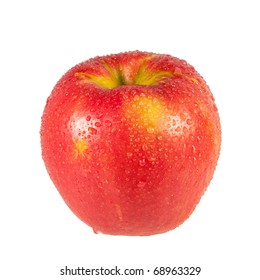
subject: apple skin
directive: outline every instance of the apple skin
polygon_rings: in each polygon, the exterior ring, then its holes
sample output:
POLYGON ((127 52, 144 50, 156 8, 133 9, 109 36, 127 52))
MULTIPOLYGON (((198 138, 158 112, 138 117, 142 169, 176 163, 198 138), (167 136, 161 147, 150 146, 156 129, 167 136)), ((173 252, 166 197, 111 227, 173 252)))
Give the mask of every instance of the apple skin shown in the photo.
POLYGON ((145 236, 166 232, 175 228, 184 222, 195 209, 211 180, 219 157, 221 142, 221 129, 218 111, 212 94, 206 83, 197 71, 185 61, 172 56, 137 51, 123 53, 93 58, 79 64, 69 70, 57 83, 48 99, 42 116, 41 135, 42 156, 51 179, 68 206, 80 219, 93 228, 94 232, 114 235, 145 236))

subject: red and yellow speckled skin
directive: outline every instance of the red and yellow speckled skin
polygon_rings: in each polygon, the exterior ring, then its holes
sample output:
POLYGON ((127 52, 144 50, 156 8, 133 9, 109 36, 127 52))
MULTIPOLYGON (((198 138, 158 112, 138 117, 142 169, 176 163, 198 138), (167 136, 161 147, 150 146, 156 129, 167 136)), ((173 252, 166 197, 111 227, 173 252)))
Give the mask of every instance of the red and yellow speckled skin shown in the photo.
POLYGON ((187 62, 171 56, 135 51, 91 59, 72 68, 59 80, 48 99, 42 118, 41 135, 42 155, 49 175, 63 198, 72 211, 83 221, 92 227, 95 232, 117 235, 150 235, 169 231, 184 222, 192 213, 211 180, 219 157, 221 138, 221 130, 218 112, 211 91, 201 76, 187 62))

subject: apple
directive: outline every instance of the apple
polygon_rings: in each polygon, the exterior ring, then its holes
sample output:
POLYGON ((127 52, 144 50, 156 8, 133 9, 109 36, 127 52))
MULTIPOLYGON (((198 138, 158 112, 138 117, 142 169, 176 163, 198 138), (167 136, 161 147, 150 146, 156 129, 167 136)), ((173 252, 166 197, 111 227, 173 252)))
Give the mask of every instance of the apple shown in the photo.
POLYGON ((122 53, 93 58, 74 66, 58 81, 48 99, 43 113, 41 127, 41 138, 42 156, 51 179, 66 203, 78 218, 93 228, 94 232, 114 235, 145 236, 166 232, 175 228, 184 222, 195 209, 211 180, 219 157, 221 142, 221 129, 219 115, 212 93, 204 80, 196 70, 184 60, 168 55, 137 51, 122 53))

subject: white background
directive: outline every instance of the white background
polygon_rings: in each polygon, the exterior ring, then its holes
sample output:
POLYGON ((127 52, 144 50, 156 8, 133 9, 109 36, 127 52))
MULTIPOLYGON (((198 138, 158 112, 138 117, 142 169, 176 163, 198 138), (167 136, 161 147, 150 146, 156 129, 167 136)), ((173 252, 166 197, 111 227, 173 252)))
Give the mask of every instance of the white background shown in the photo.
MULTIPOLYGON (((155 1, 117 1, 113 0, 77 1, 11 1, 1 1, 0 8, 0 126, 0 213, 1 217, 0 242, 0 279, 87 279, 75 276, 67 277, 59 275, 60 269, 66 266, 96 268, 102 267, 141 268, 153 270, 156 266, 199 266, 203 269, 199 276, 178 277, 145 275, 141 277, 116 277, 120 279, 260 279, 259 264, 260 260, 259 223, 260 205, 259 200, 260 176, 260 133, 259 94, 260 84, 259 1, 169 1, 165 0, 155 1), (65 205, 48 176, 41 158, 39 131, 42 112, 47 98, 55 84, 62 74, 77 63, 95 56, 137 49, 147 51, 170 54, 185 59, 199 71, 210 86, 219 109, 223 132, 223 142, 220 160, 212 182, 192 216, 180 227, 168 233, 147 237, 124 237, 94 234, 91 229, 76 218, 65 205)), ((90 279, 108 279, 104 276, 87 278, 90 279)))

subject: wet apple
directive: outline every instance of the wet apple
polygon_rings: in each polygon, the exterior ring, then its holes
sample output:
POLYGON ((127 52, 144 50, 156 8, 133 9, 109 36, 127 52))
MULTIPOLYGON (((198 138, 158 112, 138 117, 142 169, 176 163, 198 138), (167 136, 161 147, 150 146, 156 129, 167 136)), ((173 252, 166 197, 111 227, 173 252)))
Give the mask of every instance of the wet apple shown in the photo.
POLYGON ((115 235, 151 235, 166 232, 175 228, 184 222, 191 214, 200 200, 211 180, 216 167, 220 151, 221 139, 221 129, 218 111, 211 91, 199 73, 185 61, 172 56, 138 51, 133 51, 90 59, 71 68, 57 83, 48 99, 42 116, 41 135, 42 156, 51 179, 68 206, 79 218, 98 232, 115 235))

